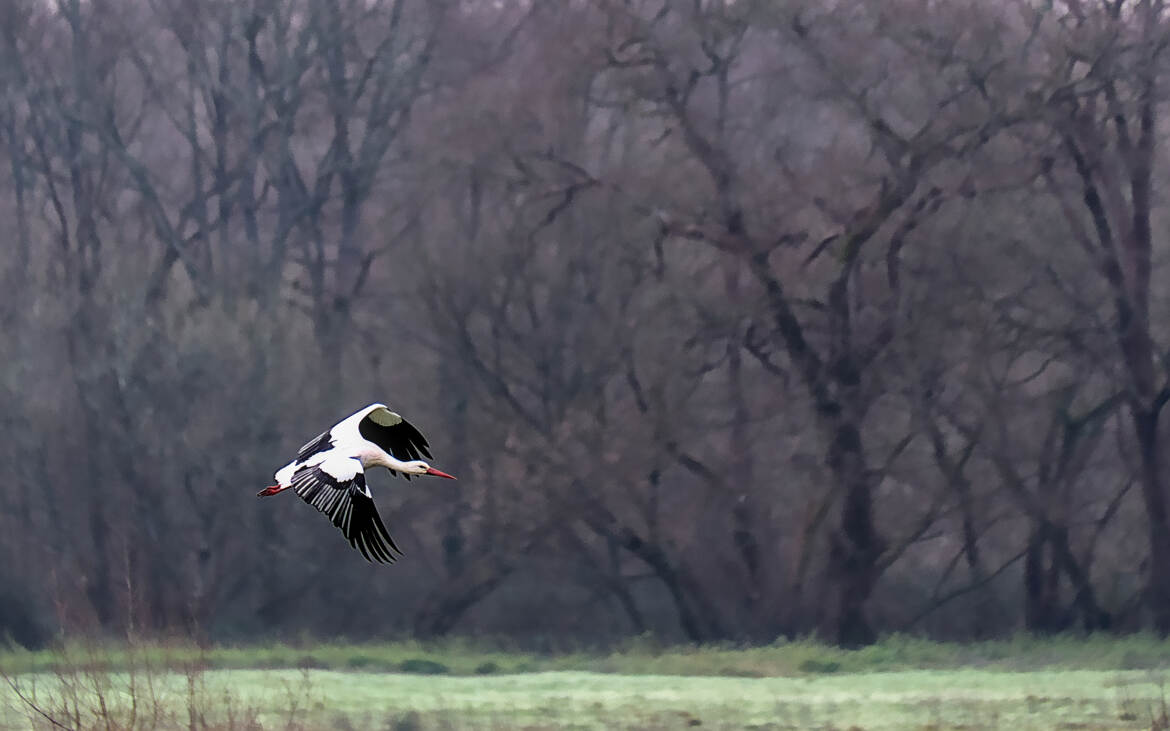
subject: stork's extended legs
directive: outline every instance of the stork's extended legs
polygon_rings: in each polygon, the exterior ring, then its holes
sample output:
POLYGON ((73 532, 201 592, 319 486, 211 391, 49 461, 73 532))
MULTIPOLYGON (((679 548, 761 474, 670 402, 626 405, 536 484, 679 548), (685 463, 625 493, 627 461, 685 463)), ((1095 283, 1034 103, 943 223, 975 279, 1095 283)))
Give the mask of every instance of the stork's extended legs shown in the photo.
POLYGON ((273 485, 265 488, 256 494, 261 497, 274 495, 292 486, 273 485))

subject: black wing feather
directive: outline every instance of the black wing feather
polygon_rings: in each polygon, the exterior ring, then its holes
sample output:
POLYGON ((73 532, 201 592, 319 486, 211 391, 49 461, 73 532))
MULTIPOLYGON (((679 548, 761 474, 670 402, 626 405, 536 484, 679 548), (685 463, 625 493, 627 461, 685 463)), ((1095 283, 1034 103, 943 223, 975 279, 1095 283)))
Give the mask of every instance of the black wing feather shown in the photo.
POLYGON ((331 522, 340 529, 352 547, 356 548, 369 561, 392 563, 396 561, 394 553, 403 554, 391 537, 380 517, 366 486, 364 474, 360 470, 351 481, 341 482, 317 467, 305 467, 294 474, 291 480, 294 491, 305 501, 330 518, 331 522))
POLYGON ((332 446, 331 434, 331 430, 322 433, 301 447, 296 456, 295 462, 303 462, 313 455, 326 450, 332 446))
MULTIPOLYGON (((418 429, 404 419, 393 425, 387 426, 379 424, 367 416, 358 423, 359 434, 366 440, 375 444, 400 461, 409 461, 432 458, 427 440, 418 429)), ((399 474, 391 469, 391 474, 399 474)), ((411 475, 402 475, 409 479, 411 475)))

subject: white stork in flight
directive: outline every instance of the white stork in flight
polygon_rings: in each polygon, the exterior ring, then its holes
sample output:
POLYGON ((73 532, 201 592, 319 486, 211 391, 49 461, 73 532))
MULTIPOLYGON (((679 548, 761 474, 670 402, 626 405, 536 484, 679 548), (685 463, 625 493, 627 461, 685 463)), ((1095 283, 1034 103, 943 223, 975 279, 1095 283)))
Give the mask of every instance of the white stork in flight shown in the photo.
POLYGON ((259 492, 258 496, 271 496, 291 488, 304 500, 329 517, 353 546, 368 560, 391 563, 395 560, 392 551, 402 555, 379 516, 366 483, 364 469, 374 466, 382 466, 409 479, 411 475, 431 475, 451 479, 455 477, 428 465, 420 456, 431 458, 426 439, 415 427, 382 404, 375 402, 341 421, 300 448, 295 459, 275 473, 276 484, 259 492))

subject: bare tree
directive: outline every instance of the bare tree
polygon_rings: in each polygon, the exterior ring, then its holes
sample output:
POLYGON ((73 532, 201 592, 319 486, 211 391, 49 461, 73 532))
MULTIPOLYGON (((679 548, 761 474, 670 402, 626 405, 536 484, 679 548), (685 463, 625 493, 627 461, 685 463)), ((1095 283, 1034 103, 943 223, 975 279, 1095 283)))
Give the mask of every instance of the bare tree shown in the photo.
POLYGON ((1144 0, 1132 3, 1084 4, 1071 2, 1048 18, 1052 67, 1058 70, 1051 86, 1040 91, 1049 110, 1047 121, 1056 136, 1046 176, 1068 219, 1072 235, 1108 285, 1114 307, 1113 331, 1120 363, 1124 365, 1123 387, 1140 463, 1139 479, 1148 523, 1149 556, 1146 601, 1158 632, 1170 633, 1170 518, 1164 472, 1160 462, 1159 419, 1170 393, 1157 333, 1151 318, 1151 279, 1154 269, 1154 174, 1159 135, 1159 111, 1163 101, 1160 65, 1166 43, 1167 20, 1162 2, 1144 0))

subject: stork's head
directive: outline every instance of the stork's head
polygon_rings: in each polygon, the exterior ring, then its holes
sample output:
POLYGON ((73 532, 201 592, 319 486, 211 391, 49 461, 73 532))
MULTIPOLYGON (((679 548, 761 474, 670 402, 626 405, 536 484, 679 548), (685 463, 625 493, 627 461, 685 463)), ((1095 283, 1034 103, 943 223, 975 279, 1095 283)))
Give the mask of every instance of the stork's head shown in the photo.
POLYGON ((411 474, 420 475, 427 474, 449 479, 456 479, 455 477, 430 466, 425 461, 419 460, 404 462, 402 471, 411 474))

